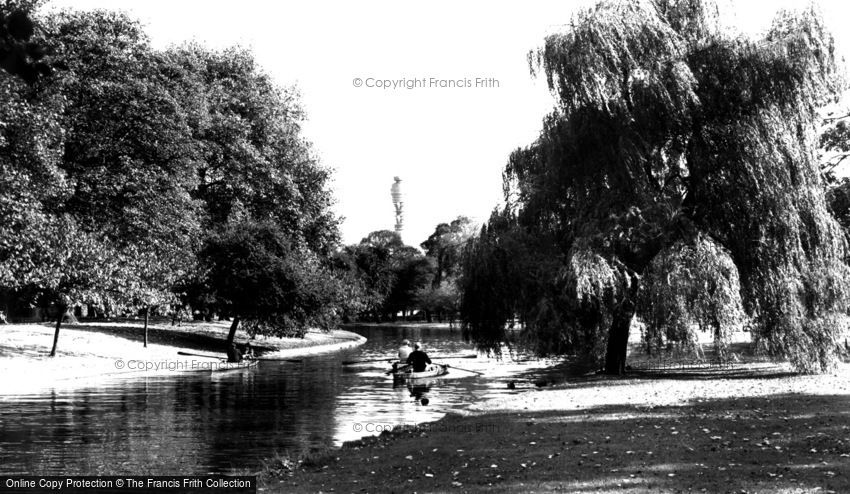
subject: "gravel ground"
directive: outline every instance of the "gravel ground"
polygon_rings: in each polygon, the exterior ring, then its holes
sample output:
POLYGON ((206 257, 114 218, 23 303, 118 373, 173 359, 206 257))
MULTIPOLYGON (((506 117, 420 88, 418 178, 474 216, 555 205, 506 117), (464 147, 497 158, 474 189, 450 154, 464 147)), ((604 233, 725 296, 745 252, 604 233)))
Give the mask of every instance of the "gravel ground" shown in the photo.
POLYGON ((592 375, 567 380, 550 388, 520 391, 512 397, 476 404, 466 415, 451 415, 435 423, 366 439, 308 458, 298 468, 284 459, 270 460, 265 468, 263 490, 271 492, 558 492, 655 493, 664 492, 767 493, 850 493, 850 366, 842 364, 831 374, 799 377, 784 365, 750 363, 720 368, 643 371, 619 378, 592 375))

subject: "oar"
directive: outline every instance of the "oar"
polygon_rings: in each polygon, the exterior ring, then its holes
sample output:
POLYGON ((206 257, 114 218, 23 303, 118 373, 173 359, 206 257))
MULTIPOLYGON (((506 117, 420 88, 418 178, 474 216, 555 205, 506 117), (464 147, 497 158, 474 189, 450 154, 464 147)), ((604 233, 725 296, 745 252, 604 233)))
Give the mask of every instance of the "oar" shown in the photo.
POLYGON ((446 366, 450 368, 468 372, 473 373, 479 375, 484 375, 484 373, 467 369, 461 368, 454 366, 448 365, 450 364, 445 364, 446 366))
POLYGON ((296 363, 300 363, 303 361, 300 359, 287 359, 279 358, 281 359, 273 358, 266 358, 258 357, 253 359, 253 360, 262 361, 276 361, 280 362, 280 361, 296 363))
POLYGON ((470 355, 460 355, 456 356, 450 355, 443 355, 429 356, 430 358, 439 359, 471 359, 478 358, 478 354, 472 354, 470 355))
POLYGON ((389 375, 394 373, 398 371, 401 371, 406 368, 409 367, 410 364, 406 364, 408 365, 401 366, 396 369, 390 369, 389 371, 385 372, 385 375, 389 375))
POLYGON ((179 351, 177 353, 180 355, 189 356, 193 356, 209 358, 218 359, 223 359, 224 357, 205 354, 199 354, 187 352, 179 351))
MULTIPOLYGON (((364 363, 381 362, 391 362, 395 360, 391 358, 384 358, 382 359, 361 360, 357 361, 343 361, 341 365, 351 365, 364 363)), ((473 355, 456 356, 444 355, 439 355, 433 356, 430 358, 441 359, 467 359, 478 358, 478 355, 473 354, 473 355)))
POLYGON ((343 360, 342 365, 350 365, 363 363, 380 362, 390 362, 394 360, 392 358, 388 358, 384 357, 386 358, 355 361, 344 361, 343 360))

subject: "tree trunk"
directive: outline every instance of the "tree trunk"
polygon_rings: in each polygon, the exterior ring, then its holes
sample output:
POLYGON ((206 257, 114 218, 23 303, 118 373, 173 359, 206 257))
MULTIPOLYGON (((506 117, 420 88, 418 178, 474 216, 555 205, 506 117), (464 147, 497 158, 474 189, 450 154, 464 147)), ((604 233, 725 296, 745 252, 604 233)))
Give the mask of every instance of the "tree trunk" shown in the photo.
POLYGON ((607 344, 604 370, 604 374, 615 375, 623 375, 626 370, 626 361, 630 326, 636 312, 636 302, 640 284, 638 276, 630 276, 624 289, 624 298, 614 312, 607 344))
POLYGON ((55 330, 52 349, 51 350, 50 357, 55 357, 57 349, 61 323, 64 317, 67 307, 65 306, 60 306, 59 314, 58 315, 55 330))
POLYGON ((11 317, 11 303, 13 295, 12 296, 13 292, 9 290, 0 290, 0 294, 2 294, 2 301, 3 309, 0 313, 0 324, 7 324, 11 317))
POLYGON ((235 340, 236 333, 240 320, 239 316, 234 316, 229 332, 226 343, 226 348, 229 349, 235 340))
POLYGON ((150 307, 146 306, 144 314, 144 347, 147 348, 148 344, 148 327, 150 307))
POLYGON ((615 314, 610 328, 606 352, 604 373, 611 375, 621 375, 625 373, 626 358, 630 326, 634 313, 634 308, 630 308, 622 307, 615 314))

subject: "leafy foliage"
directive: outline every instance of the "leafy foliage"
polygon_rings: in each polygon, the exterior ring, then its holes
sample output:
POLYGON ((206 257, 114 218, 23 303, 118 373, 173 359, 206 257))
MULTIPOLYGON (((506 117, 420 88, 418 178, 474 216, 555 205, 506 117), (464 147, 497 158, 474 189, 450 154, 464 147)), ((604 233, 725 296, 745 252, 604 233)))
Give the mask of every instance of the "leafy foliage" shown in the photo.
POLYGON ((835 174, 838 168, 850 155, 850 126, 848 123, 849 114, 834 116, 831 114, 824 120, 825 126, 820 136, 820 146, 822 163, 821 168, 827 182, 832 184, 837 180, 835 174))
POLYGON ((361 240, 359 244, 348 246, 338 254, 338 260, 346 266, 350 278, 357 280, 362 298, 361 313, 377 321, 383 318, 394 318, 397 313, 411 311, 417 307, 417 295, 423 288, 431 283, 433 267, 430 260, 421 254, 418 250, 403 243, 398 233, 386 230, 372 232, 361 240))
POLYGON ((845 177, 828 189, 827 194, 827 203, 831 213, 839 223, 846 235, 850 230, 850 179, 845 177))
POLYGON ((733 330, 740 328, 745 319, 740 292, 738 270, 728 252, 708 238, 699 234, 693 243, 677 242, 659 253, 653 260, 645 276, 641 297, 641 316, 646 325, 645 341, 649 352, 659 352, 668 344, 675 344, 691 351, 698 351, 696 330, 709 330, 713 334, 718 356, 724 359, 729 338, 733 330))
POLYGON ((43 45, 32 40, 36 30, 36 24, 32 18, 32 12, 38 4, 38 0, 4 0, 0 5, 0 67, 7 73, 17 77, 30 84, 34 83, 41 77, 49 75, 53 69, 44 59, 48 51, 43 45))
MULTIPOLYGON (((786 356, 803 372, 828 369, 835 351, 836 321, 846 310, 845 240, 827 209, 816 158, 816 110, 843 88, 836 72, 832 39, 815 11, 781 12, 764 38, 756 41, 729 34, 718 26, 714 4, 693 0, 637 1, 607 1, 576 15, 566 32, 548 37, 543 48, 531 56, 532 68, 542 69, 559 104, 544 120, 540 137, 531 146, 513 152, 503 173, 508 214, 496 219, 502 226, 487 232, 526 243, 529 251, 552 251, 562 277, 539 277, 534 289, 509 290, 514 277, 488 274, 483 266, 503 263, 498 238, 481 240, 494 247, 470 252, 463 298, 480 302, 466 305, 464 320, 470 336, 487 348, 504 338, 503 326, 516 313, 524 315, 527 331, 561 349, 588 325, 581 320, 591 313, 591 324, 608 324, 604 355, 598 337, 580 340, 612 374, 624 371, 629 325, 636 311, 641 285, 650 282, 649 301, 659 284, 645 279, 653 268, 671 272, 670 263, 705 263, 699 276, 675 278, 682 285, 712 279, 733 292, 735 283, 721 252, 727 252, 740 278, 742 301, 760 345, 771 354, 786 356), (553 297, 564 279, 570 297, 553 297), (699 247, 707 237, 719 247, 699 247), (488 283, 508 283, 503 289, 488 283)), ((717 299, 732 306, 703 308, 682 301, 671 323, 682 325, 710 314, 721 317, 719 339, 734 311, 735 297, 717 299)), ((683 337, 681 327, 669 329, 678 338, 683 337)))
POLYGON ((50 278, 43 261, 49 257, 48 238, 52 236, 59 219, 53 216, 55 204, 62 201, 70 191, 70 185, 59 166, 64 139, 59 120, 61 105, 53 98, 33 98, 25 85, 8 74, 0 73, 0 97, 5 104, 0 105, 0 207, 0 284, 11 289, 34 283, 39 283, 50 278))
POLYGON ((304 116, 294 89, 278 88, 256 65, 250 52, 238 48, 214 52, 192 44, 170 50, 165 55, 165 70, 176 86, 185 111, 200 162, 197 170, 198 184, 193 194, 204 203, 208 225, 212 228, 246 218, 277 222, 290 234, 302 239, 314 251, 328 256, 338 241, 338 220, 330 211, 331 197, 325 188, 331 173, 318 163, 300 132, 300 123, 304 116))
POLYGON ((475 233, 470 219, 464 216, 460 216, 448 224, 440 223, 426 241, 419 244, 424 252, 435 261, 434 274, 432 284, 435 289, 442 285, 443 280, 457 277, 459 273, 461 256, 463 249, 468 241, 475 233))
POLYGON ((330 171, 317 162, 299 127, 304 116, 295 90, 277 87, 256 65, 250 52, 238 48, 215 52, 193 44, 162 51, 153 50, 140 24, 125 14, 97 10, 88 12, 60 11, 41 18, 32 17, 33 2, 23 1, 0 4, 0 61, 29 64, 23 68, 45 75, 40 59, 63 68, 29 86, 20 66, 0 74, 0 293, 56 301, 60 307, 89 302, 120 311, 169 305, 190 298, 206 310, 242 315, 250 331, 273 334, 301 334, 310 325, 324 329, 334 327, 342 312, 358 305, 360 292, 342 272, 336 272, 331 257, 338 241, 338 220, 330 210, 332 199, 327 187, 330 171), (227 257, 234 251, 265 260, 267 265, 227 257), (261 290, 258 279, 275 284, 273 289, 261 290))
POLYGON ((413 296, 414 303, 428 314, 436 314, 441 322, 445 316, 454 321, 455 315, 459 311, 460 294, 456 280, 449 280, 451 281, 441 283, 438 287, 430 286, 419 288, 413 296))
POLYGON ((79 13, 66 11, 50 17, 47 24, 54 53, 65 61, 68 68, 52 81, 51 89, 63 95, 66 103, 62 116, 65 139, 62 167, 66 175, 75 185, 73 192, 64 202, 62 209, 91 231, 105 235, 114 247, 111 256, 121 260, 126 275, 119 280, 121 288, 113 293, 113 302, 128 307, 166 304, 173 299, 171 287, 191 270, 200 232, 197 205, 190 195, 194 185, 194 154, 186 116, 178 101, 163 80, 159 62, 139 24, 123 14, 101 11, 79 13))
POLYGON ((279 336, 303 336, 307 327, 327 329, 334 327, 338 323, 337 300, 342 290, 341 284, 319 261, 315 254, 289 240, 279 226, 270 223, 260 224, 249 222, 230 226, 223 234, 209 239, 200 253, 200 260, 206 271, 206 281, 213 291, 215 303, 229 313, 241 317, 249 333, 279 336))

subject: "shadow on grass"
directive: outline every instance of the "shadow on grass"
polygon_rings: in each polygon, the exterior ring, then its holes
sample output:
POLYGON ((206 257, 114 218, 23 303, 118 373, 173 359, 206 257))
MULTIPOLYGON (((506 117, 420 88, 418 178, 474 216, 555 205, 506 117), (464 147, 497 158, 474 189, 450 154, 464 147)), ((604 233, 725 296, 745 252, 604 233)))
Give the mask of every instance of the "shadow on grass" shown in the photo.
POLYGON ((777 364, 770 367, 754 368, 743 365, 697 369, 686 369, 678 370, 674 369, 640 370, 635 370, 628 373, 624 378, 643 380, 648 379, 653 380, 662 379, 685 380, 711 380, 716 379, 739 380, 764 379, 779 379, 801 375, 777 364))
POLYGON ((681 369, 632 370, 621 376, 614 376, 602 374, 588 373, 587 368, 577 364, 566 363, 561 366, 543 370, 519 374, 515 380, 536 383, 538 387, 546 387, 555 385, 560 389, 577 389, 601 387, 627 386, 644 381, 650 382, 662 379, 684 381, 708 381, 720 379, 740 381, 753 380, 778 380, 800 375, 779 364, 756 367, 738 364, 720 367, 712 367, 681 369))
MULTIPOLYGON (((226 346, 224 337, 217 337, 207 334, 192 332, 191 327, 179 328, 161 329, 149 326, 148 331, 148 343, 166 345, 191 349, 202 351, 222 353, 226 352, 226 346)), ((143 325, 117 325, 113 326, 106 324, 91 325, 81 324, 64 324, 61 328, 106 334, 142 343, 144 339, 143 325)), ((273 347, 265 347, 259 343, 251 342, 256 352, 273 351, 273 347)))
POLYGON ((493 413, 480 416, 452 417, 421 428, 350 443, 324 465, 302 470, 280 484, 283 490, 302 492, 333 489, 346 492, 369 491, 441 492, 446 491, 528 492, 532 491, 649 493, 660 492, 781 492, 850 492, 850 398, 846 395, 808 395, 788 394, 765 397, 710 400, 683 406, 657 407, 649 411, 623 405, 564 412, 493 413))
POLYGON ((708 380, 720 378, 737 380, 756 379, 779 379, 797 375, 779 360, 772 360, 767 356, 755 354, 751 343, 735 343, 730 346, 730 352, 734 353, 738 361, 717 362, 712 344, 704 344, 703 357, 679 351, 665 352, 650 356, 644 353, 642 344, 631 343, 626 375, 612 376, 596 373, 598 366, 575 357, 567 357, 563 362, 545 369, 535 369, 517 374, 515 379, 518 383, 524 381, 543 387, 560 384, 578 388, 601 385, 619 385, 631 383, 635 380, 656 380, 660 378, 679 380, 708 380))

